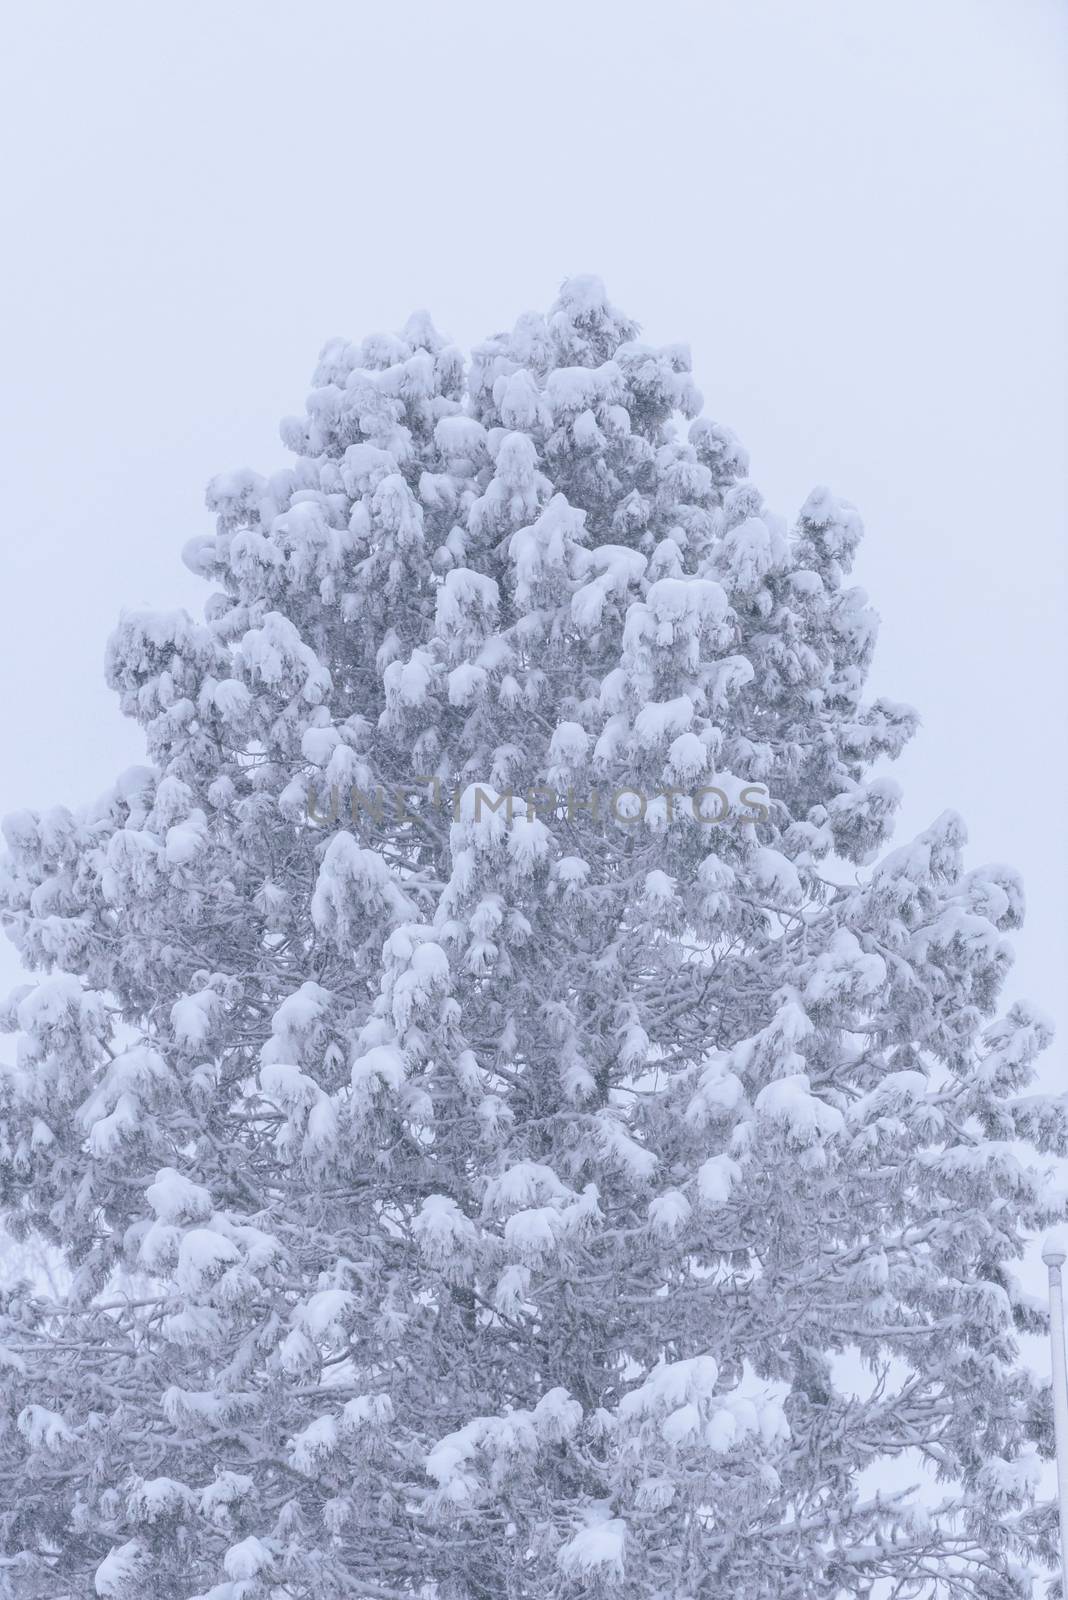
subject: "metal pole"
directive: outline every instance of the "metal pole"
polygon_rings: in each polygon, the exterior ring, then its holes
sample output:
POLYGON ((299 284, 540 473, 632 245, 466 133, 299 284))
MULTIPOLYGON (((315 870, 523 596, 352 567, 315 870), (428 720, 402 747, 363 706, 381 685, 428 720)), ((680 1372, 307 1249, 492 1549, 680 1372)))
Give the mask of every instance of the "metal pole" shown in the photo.
POLYGON ((1068 1241, 1061 1235, 1046 1239, 1042 1254, 1049 1271, 1052 1380, 1062 1572, 1062 1592, 1068 1600, 1068 1374, 1066 1370, 1062 1267, 1068 1256, 1068 1241))

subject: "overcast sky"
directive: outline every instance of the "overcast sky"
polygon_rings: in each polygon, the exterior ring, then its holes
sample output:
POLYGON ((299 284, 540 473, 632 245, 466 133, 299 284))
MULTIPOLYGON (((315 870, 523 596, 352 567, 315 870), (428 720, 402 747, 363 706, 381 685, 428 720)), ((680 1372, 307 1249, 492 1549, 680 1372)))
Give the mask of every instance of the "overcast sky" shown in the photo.
MULTIPOLYGON (((900 838, 952 806, 969 822, 973 861, 1004 859, 1024 870, 1031 909, 1011 987, 1064 1017, 1065 792, 1066 82, 1068 11, 1060 0, 657 0, 418 3, 387 9, 358 0, 35 3, 8 12, 0 93, 8 150, 2 388, 4 482, 0 810, 88 799, 142 751, 102 682, 103 644, 121 605, 201 606, 204 590, 179 563, 181 544, 208 525, 201 498, 207 477, 231 466, 279 466, 278 417, 301 408, 317 349, 328 335, 396 327, 419 305, 465 345, 550 302, 564 274, 596 271, 653 342, 689 340, 708 411, 741 434, 768 499, 789 515, 818 481, 857 503, 869 528, 858 572, 885 620, 873 688, 919 706, 925 727, 897 771, 908 792, 900 838)), ((1064 1053, 1051 1054, 1045 1078, 1064 1083, 1064 1053)), ((5 951, 0 979, 18 975, 5 951)))

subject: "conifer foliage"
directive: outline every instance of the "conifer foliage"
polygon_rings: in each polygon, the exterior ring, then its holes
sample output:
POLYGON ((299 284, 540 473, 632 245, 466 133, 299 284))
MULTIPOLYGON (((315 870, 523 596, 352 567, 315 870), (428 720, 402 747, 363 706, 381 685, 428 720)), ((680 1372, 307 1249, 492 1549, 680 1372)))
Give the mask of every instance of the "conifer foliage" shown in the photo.
POLYGON ((199 623, 184 613, 126 612, 107 650, 108 681, 144 731, 147 757, 92 806, 8 817, 0 902, 8 931, 35 978, 6 1007, 18 1054, 0 1077, 0 1202, 7 1231, 61 1249, 70 1287, 9 1283, 0 1297, 0 1592, 18 1599, 513 1600, 1026 1596, 1052 1545, 1034 1479, 1049 1444, 1048 1401, 1019 1358, 1017 1334, 1042 1326, 1012 1276, 1025 1233, 1061 1215, 1022 1147, 1068 1151, 1064 1104, 1025 1092, 1048 1028, 1028 1007, 997 1011, 1023 897, 1009 869, 965 870, 962 822, 946 813, 914 842, 887 852, 898 791, 876 764, 899 753, 916 720, 905 706, 863 698, 877 620, 848 577, 862 527, 852 507, 819 488, 790 528, 766 507, 734 435, 702 416, 685 347, 650 348, 592 277, 568 280, 547 316, 529 314, 464 357, 419 313, 397 334, 324 347, 304 414, 282 425, 293 463, 269 477, 237 470, 208 486, 217 531, 186 546, 185 561, 214 587, 199 623))

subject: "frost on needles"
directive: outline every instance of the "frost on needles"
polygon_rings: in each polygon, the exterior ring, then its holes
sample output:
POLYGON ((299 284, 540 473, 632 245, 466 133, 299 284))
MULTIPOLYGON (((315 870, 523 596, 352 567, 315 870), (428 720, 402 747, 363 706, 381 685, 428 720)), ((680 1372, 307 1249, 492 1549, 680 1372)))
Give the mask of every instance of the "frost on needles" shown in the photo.
POLYGON ((267 477, 241 469, 209 485, 217 531, 187 545, 185 561, 212 586, 203 614, 126 612, 109 644, 107 675, 148 750, 95 805, 8 817, 1 897, 7 931, 36 977, 6 1007, 18 1057, 2 1071, 0 1190, 7 1233, 58 1252, 61 1293, 26 1280, 0 1301, 0 1593, 16 1600, 524 1600, 1030 1596, 1053 1551, 1053 1520, 1033 1494, 1051 1438, 1047 1395, 1019 1358, 1018 1335, 1044 1325, 1013 1278, 1025 1234, 1063 1214, 1028 1150, 1068 1151, 1065 1104, 1025 1092, 1049 1030, 1027 1006, 996 1009, 1023 900, 1012 871, 962 865, 963 824, 947 812, 915 841, 886 853, 898 792, 878 763, 897 754, 916 723, 909 708, 862 697, 877 621, 848 575, 862 527, 853 508, 819 488, 790 528, 765 505, 734 435, 703 416, 685 347, 651 348, 590 277, 464 356, 420 313, 399 334, 325 346, 304 415, 282 425, 293 462, 267 477), (700 789, 727 795, 733 816, 714 825, 694 811, 700 789), (759 785, 767 806, 736 809, 742 785, 759 785))

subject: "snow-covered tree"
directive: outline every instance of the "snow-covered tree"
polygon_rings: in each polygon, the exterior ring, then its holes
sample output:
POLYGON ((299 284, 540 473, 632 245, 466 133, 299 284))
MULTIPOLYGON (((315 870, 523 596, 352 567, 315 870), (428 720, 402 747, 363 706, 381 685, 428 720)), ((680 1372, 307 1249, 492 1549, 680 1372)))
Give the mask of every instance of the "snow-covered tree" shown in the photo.
POLYGON ((0 1592, 14 1596, 245 1600, 556 1600, 602 1594, 652 1600, 1029 1595, 1053 1534, 1033 1487, 1050 1436, 1047 1396, 1018 1358, 1018 1332, 1043 1326, 1012 1276, 1027 1231, 1061 1216, 1031 1149, 1068 1151, 1065 1104, 1025 1093, 1048 1028, 1028 1007, 996 1010, 1023 897, 1009 869, 965 870, 956 815, 887 854, 898 790, 876 765, 899 752, 916 720, 907 707, 862 697, 877 621, 848 575, 862 528, 852 507, 817 489, 790 529, 765 506, 733 434, 702 416, 685 347, 649 348, 593 278, 569 280, 547 317, 529 314, 464 357, 419 313, 396 335, 325 346, 304 416, 282 425, 295 462, 267 478, 243 469, 209 485, 218 531, 187 546, 185 562, 215 586, 200 623, 183 613, 125 613, 108 649, 108 679, 145 734, 148 759, 88 808, 8 817, 2 899, 7 930, 37 979, 8 1004, 18 1063, 2 1075, 0 1189, 6 1228, 62 1249, 70 1290, 8 1285, 0 1299, 0 1592), (923 1481, 923 1496, 879 1489, 895 1457, 894 1482, 923 1481))

